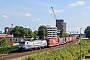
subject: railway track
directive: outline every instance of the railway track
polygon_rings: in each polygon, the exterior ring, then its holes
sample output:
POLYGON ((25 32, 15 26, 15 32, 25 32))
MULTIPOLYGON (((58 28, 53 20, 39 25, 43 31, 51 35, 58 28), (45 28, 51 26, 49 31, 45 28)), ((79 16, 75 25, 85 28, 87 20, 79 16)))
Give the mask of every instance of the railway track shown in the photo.
POLYGON ((24 56, 33 54, 46 51, 51 50, 52 50, 63 47, 64 46, 68 46, 77 42, 78 41, 73 41, 75 42, 71 42, 63 45, 51 47, 42 49, 31 51, 23 52, 19 52, 17 51, 4 56, 2 56, 1 55, 0 60, 10 60, 18 58, 24 56))

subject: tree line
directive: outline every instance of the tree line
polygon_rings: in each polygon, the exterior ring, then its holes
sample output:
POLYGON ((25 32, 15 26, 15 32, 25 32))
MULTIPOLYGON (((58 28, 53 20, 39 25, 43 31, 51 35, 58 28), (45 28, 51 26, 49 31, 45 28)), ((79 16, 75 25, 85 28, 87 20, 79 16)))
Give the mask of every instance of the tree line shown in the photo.
POLYGON ((38 30, 33 31, 29 28, 24 28, 21 26, 16 26, 13 28, 12 29, 10 32, 11 35, 12 33, 14 37, 22 38, 20 37, 25 38, 38 38, 43 39, 44 35, 45 35, 46 38, 47 34, 47 30, 46 26, 40 26, 38 29, 38 30))
MULTIPOLYGON (((46 36, 47 38, 48 32, 47 31, 47 27, 45 26, 40 26, 38 29, 38 30, 33 31, 29 28, 24 28, 21 26, 16 26, 13 28, 12 29, 10 32, 11 35, 12 33, 14 37, 18 37, 19 38, 23 37, 30 38, 34 38, 37 39, 35 38, 44 39, 46 36)), ((59 37, 57 38, 62 37, 63 33, 62 34, 63 30, 61 30, 59 35, 56 37, 59 37)), ((64 32, 64 37, 66 37, 70 36, 68 33, 64 32)))

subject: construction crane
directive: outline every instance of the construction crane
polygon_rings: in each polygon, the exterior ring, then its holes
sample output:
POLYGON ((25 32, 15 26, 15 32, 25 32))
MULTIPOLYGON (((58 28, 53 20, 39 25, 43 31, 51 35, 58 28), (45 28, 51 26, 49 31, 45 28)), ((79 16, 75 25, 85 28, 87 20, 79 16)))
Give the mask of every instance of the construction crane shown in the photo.
POLYGON ((51 7, 53 15, 54 15, 55 21, 56 19, 56 17, 55 12, 53 8, 54 7, 51 7))

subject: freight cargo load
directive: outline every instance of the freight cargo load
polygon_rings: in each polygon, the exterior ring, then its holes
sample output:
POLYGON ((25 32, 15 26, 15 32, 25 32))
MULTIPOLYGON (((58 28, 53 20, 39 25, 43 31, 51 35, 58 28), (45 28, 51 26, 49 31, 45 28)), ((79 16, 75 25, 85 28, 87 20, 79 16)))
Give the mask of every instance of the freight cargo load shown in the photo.
POLYGON ((63 44, 66 43, 65 40, 65 38, 59 38, 59 44, 63 44))
POLYGON ((73 43, 74 39, 76 42, 76 37, 74 36, 70 36, 72 37, 59 38, 46 38, 46 40, 37 40, 27 41, 23 41, 23 40, 19 43, 18 48, 20 50, 24 49, 23 50, 35 49, 40 48, 40 49, 46 47, 54 46, 62 44, 69 43, 72 41, 73 43))
POLYGON ((66 42, 67 43, 71 41, 71 37, 67 37, 65 38, 66 42))
POLYGON ((75 36, 72 36, 72 41, 77 39, 76 38, 75 36))
POLYGON ((46 39, 47 43, 48 46, 52 46, 59 45, 58 40, 58 38, 48 38, 50 39, 46 39))

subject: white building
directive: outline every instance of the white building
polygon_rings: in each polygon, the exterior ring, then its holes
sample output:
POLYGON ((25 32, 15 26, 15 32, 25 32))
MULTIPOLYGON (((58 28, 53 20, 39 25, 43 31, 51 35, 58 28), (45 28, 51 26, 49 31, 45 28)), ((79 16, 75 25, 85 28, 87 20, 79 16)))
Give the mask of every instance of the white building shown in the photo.
POLYGON ((45 26, 47 27, 48 37, 49 38, 56 38, 57 36, 57 27, 52 27, 49 25, 45 26))

